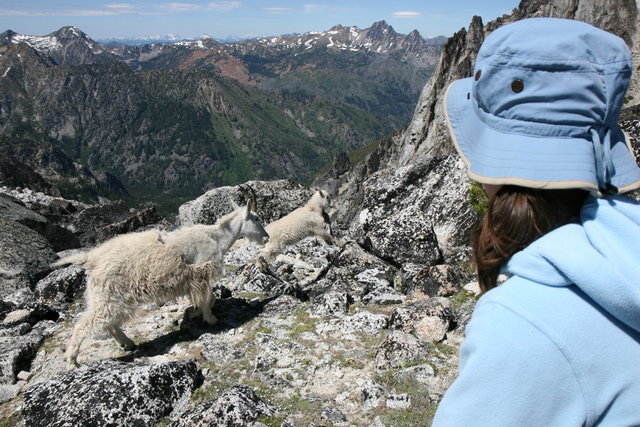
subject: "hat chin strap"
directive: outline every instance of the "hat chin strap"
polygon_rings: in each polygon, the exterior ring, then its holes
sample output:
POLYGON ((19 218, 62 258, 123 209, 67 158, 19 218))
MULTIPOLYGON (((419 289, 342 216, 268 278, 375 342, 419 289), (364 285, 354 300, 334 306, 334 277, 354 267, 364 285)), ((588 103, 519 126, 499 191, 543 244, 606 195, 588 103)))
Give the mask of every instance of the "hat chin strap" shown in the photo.
POLYGON ((611 153, 611 132, 609 127, 601 128, 601 132, 603 133, 603 137, 601 139, 601 134, 594 128, 590 126, 589 130, 594 148, 594 152, 596 167, 596 171, 599 189, 602 194, 610 196, 618 193, 618 188, 611 184, 611 179, 615 171, 611 153))

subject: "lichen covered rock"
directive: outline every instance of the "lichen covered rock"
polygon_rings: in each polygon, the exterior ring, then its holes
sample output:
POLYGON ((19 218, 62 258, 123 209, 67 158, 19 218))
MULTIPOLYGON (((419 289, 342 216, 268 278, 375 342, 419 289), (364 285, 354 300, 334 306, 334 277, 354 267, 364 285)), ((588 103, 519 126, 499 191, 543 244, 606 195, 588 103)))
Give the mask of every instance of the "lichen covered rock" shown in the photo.
POLYGON ((23 414, 26 425, 37 426, 97 425, 106 426, 146 426, 151 425, 170 413, 177 402, 189 396, 201 381, 199 370, 193 361, 178 361, 155 364, 126 363, 113 360, 106 360, 94 364, 86 365, 31 386, 25 391, 23 414))

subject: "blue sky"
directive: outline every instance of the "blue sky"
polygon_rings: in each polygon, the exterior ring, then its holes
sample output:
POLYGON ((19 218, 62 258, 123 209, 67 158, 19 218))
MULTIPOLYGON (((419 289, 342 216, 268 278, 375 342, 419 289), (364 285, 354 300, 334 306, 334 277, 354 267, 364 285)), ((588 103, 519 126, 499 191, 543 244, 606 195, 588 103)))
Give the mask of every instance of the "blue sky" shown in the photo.
POLYGON ((92 38, 97 40, 115 37, 141 37, 172 34, 184 38, 197 38, 205 35, 214 38, 267 36, 327 30, 337 24, 367 28, 374 22, 384 20, 400 33, 406 34, 416 28, 424 37, 449 36, 463 27, 467 27, 473 15, 480 15, 485 23, 511 11, 518 5, 519 0, 383 0, 312 0, 308 1, 280 0, 139 1, 115 0, 111 1, 85 0, 0 0, 0 32, 10 29, 22 34, 37 35, 46 35, 64 26, 71 25, 78 27, 92 38))

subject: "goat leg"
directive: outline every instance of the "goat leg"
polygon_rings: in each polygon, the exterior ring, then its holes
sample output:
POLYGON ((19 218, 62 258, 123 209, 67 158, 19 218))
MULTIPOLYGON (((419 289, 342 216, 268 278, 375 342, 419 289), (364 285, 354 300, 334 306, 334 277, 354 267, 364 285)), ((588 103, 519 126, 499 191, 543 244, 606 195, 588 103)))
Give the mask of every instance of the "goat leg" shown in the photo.
POLYGON ((120 327, 116 326, 112 326, 108 328, 109 332, 116 340, 125 351, 129 351, 136 348, 136 344, 129 338, 125 334, 120 327))

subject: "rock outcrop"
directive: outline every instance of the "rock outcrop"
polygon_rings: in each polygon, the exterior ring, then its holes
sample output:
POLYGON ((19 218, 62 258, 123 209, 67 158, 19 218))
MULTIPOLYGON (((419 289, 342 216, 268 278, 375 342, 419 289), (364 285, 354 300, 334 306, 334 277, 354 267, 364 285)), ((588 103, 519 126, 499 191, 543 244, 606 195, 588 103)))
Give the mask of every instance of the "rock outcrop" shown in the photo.
POLYGON ((201 381, 199 370, 193 361, 181 361, 146 364, 121 362, 108 360, 83 366, 70 372, 61 374, 47 381, 37 383, 27 388, 24 394, 24 406, 23 413, 25 424, 31 426, 96 425, 108 426, 127 425, 145 426, 154 424, 170 413, 181 400, 189 396, 201 381))

